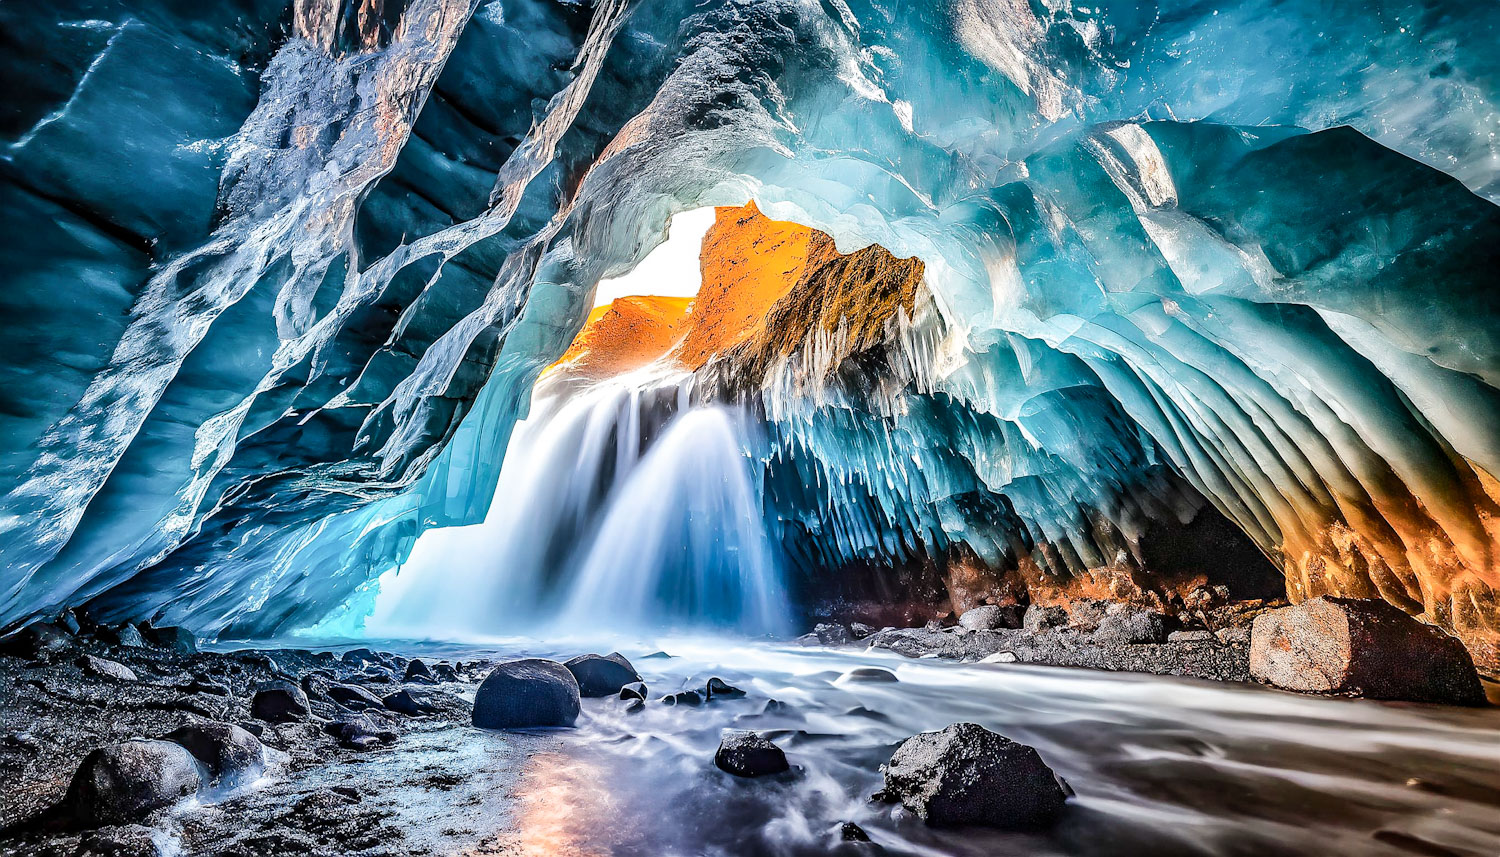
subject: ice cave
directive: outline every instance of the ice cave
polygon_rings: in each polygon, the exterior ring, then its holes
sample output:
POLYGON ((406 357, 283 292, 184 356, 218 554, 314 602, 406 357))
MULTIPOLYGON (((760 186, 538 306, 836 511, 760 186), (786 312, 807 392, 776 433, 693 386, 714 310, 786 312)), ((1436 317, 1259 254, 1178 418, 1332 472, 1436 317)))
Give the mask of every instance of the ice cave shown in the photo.
POLYGON ((1500 831, 1500 2, 1415 0, 8 0, 0 15, 0 745, 0 855, 120 857, 650 856, 1497 857, 1500 831))

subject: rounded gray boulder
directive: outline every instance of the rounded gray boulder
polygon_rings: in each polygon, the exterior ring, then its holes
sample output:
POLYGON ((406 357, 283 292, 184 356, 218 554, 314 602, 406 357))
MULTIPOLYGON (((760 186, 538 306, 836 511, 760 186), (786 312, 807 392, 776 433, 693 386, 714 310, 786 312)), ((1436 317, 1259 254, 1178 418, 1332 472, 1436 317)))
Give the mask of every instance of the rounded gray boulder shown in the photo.
POLYGON ((182 726, 164 737, 183 747, 204 766, 212 779, 231 784, 251 779, 260 775, 265 770, 265 756, 263 746, 256 736, 237 725, 219 722, 205 722, 182 726))
POLYGON ((934 732, 921 733, 901 743, 883 770, 885 778, 884 800, 898 801, 934 827, 983 826, 1009 830, 1037 828, 1051 821, 1063 807, 1070 792, 1034 749, 972 723, 959 723, 934 732))
POLYGON ((540 727, 566 727, 574 724, 581 708, 579 682, 563 664, 550 660, 533 658, 514 661, 498 665, 481 684, 475 696, 472 718, 474 726, 489 729, 510 729, 540 727))
POLYGON ((102 747, 88 754, 75 774, 64 801, 67 809, 77 820, 90 825, 115 824, 132 821, 195 793, 201 784, 200 768, 192 753, 175 742, 156 740, 134 740, 102 747))
POLYGON ((615 652, 605 656, 594 654, 585 654, 566 661, 564 665, 576 678, 581 696, 589 698, 596 698, 616 695, 626 685, 642 680, 631 664, 622 654, 615 652))

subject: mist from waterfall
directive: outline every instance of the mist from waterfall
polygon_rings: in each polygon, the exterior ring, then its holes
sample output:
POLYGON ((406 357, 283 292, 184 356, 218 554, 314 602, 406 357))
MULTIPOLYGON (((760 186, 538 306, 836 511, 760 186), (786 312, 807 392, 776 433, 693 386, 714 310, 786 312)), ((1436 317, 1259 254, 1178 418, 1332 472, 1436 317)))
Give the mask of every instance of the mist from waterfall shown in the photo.
POLYGON ((791 627, 780 559, 766 533, 759 486, 748 463, 753 444, 741 414, 726 407, 691 405, 690 377, 650 368, 575 391, 539 384, 528 419, 518 424, 508 447, 492 505, 483 524, 430 531, 419 539, 405 565, 383 579, 364 632, 373 636, 449 639, 534 634, 553 636, 728 631, 749 636, 786 633, 791 627))

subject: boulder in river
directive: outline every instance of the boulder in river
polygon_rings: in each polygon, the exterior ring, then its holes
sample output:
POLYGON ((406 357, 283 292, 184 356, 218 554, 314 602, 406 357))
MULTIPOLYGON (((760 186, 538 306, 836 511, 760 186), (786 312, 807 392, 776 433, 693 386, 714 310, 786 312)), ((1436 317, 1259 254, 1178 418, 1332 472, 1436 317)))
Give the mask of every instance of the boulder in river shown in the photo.
POLYGON ((648 697, 649 690, 646 684, 638 681, 627 684, 620 689, 618 696, 621 699, 635 699, 644 700, 648 697))
POLYGON ((783 751, 773 743, 755 732, 739 730, 726 730, 721 739, 721 743, 715 754, 715 763, 718 768, 739 777, 755 777, 788 771, 789 766, 783 751))
POLYGON ((174 742, 157 740, 133 740, 110 745, 94 750, 86 756, 74 776, 64 800, 64 807, 76 820, 89 825, 118 824, 137 819, 195 793, 202 782, 198 762, 187 749, 174 742))
POLYGON ((564 727, 573 725, 581 709, 578 679, 562 664, 551 660, 531 658, 499 664, 481 684, 475 696, 472 718, 474 726, 490 729, 506 729, 540 727, 564 727))
POLYGON ((265 765, 264 747, 257 737, 238 725, 219 722, 201 722, 180 727, 167 735, 166 739, 183 747, 204 766, 212 779, 231 784, 259 776, 265 765))
POLYGON ((938 731, 921 733, 901 743, 884 769, 885 785, 881 798, 899 802, 934 827, 983 826, 1004 829, 1028 829, 1045 825, 1060 812, 1070 792, 1034 749, 972 723, 959 723, 938 731))
POLYGON ((712 700, 718 698, 742 698, 747 695, 745 691, 729 684, 716 676, 710 678, 706 683, 704 695, 706 700, 712 700))
POLYGON ((565 662, 564 666, 572 673, 577 681, 581 696, 589 698, 607 697, 618 694, 621 688, 627 684, 640 681, 641 677, 626 658, 617 652, 605 656, 590 654, 580 655, 565 662))
POLYGON ((1485 705, 1486 699, 1471 657, 1461 642, 1437 628, 1421 622, 1381 599, 1362 600, 1324 596, 1290 607, 1264 612, 1255 617, 1251 633, 1249 669, 1256 680, 1287 690, 1408 701, 1464 705, 1485 705))
POLYGON ((278 723, 305 720, 309 717, 310 709, 307 697, 301 688, 292 682, 280 678, 257 684, 251 703, 251 717, 271 723, 278 723))

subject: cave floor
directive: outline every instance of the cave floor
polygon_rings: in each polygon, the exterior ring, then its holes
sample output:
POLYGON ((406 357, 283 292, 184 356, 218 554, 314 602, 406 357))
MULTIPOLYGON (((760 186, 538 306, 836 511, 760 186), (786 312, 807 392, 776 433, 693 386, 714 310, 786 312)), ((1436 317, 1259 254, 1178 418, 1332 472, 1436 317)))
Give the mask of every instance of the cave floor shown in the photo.
MULTIPOLYGON (((713 640, 616 641, 650 686, 652 700, 719 676, 748 693, 698 706, 651 704, 631 714, 618 699, 587 699, 577 729, 497 733, 473 729, 463 707, 405 720, 393 742, 369 751, 343 748, 311 723, 267 727, 263 740, 281 752, 264 778, 236 793, 158 813, 144 825, 0 837, 0 854, 365 855, 804 855, 875 852, 836 840, 840 823, 853 820, 889 855, 1494 855, 1500 852, 1500 712, 1304 697, 1246 685, 1017 664, 960 664, 875 650, 804 648, 713 640), (1031 834, 931 830, 905 811, 867 799, 881 786, 880 766, 903 737, 969 720, 1031 745, 1078 793, 1054 829, 1031 834), (791 773, 742 781, 717 771, 711 759, 723 728, 757 729, 787 750, 791 773), (888 671, 895 681, 850 674, 861 667, 888 671)), ((0 657, 0 828, 32 816, 61 795, 81 756, 104 741, 159 735, 194 719, 246 720, 248 686, 276 671, 295 676, 331 662, 309 651, 284 648, 204 653, 187 659, 141 650, 120 656, 141 680, 107 683, 65 663, 42 667, 0 657), (232 694, 216 697, 183 690, 194 674, 222 676, 232 694)), ((509 640, 476 647, 364 642, 360 645, 457 662, 461 679, 435 689, 468 700, 490 661, 521 655, 565 657, 600 646, 509 640)), ((399 688, 367 684, 378 695, 399 688)))

